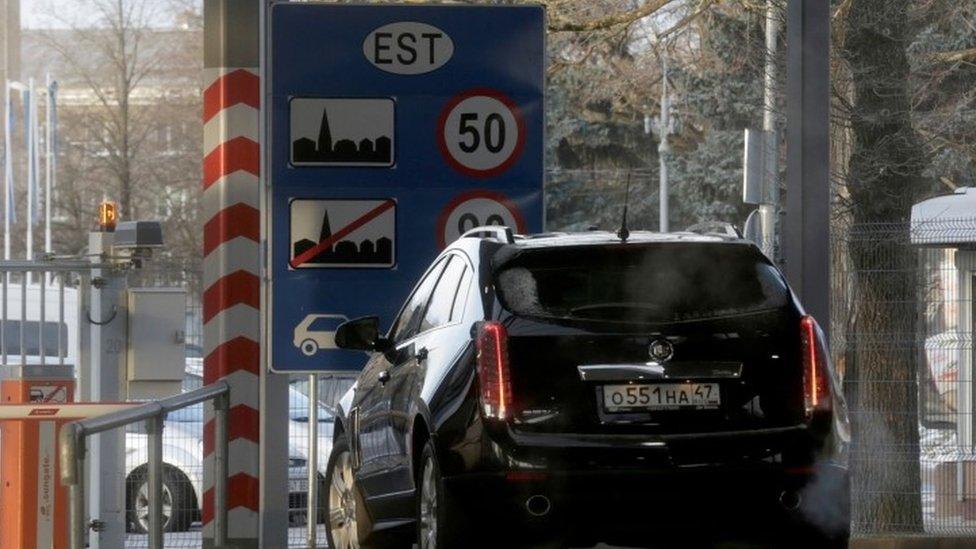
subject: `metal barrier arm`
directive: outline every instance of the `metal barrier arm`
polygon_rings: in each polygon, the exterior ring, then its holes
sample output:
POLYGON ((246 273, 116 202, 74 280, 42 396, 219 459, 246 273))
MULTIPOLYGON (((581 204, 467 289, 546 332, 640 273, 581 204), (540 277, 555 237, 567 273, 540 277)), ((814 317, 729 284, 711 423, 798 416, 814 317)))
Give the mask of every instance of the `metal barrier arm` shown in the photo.
POLYGON ((59 437, 59 455, 62 484, 69 488, 69 548, 82 549, 85 545, 86 524, 84 517, 84 464, 87 437, 134 423, 146 420, 149 443, 149 505, 150 509, 149 534, 149 547, 163 548, 162 491, 162 436, 164 417, 170 412, 210 400, 214 401, 215 440, 214 457, 214 511, 215 545, 219 547, 226 544, 227 533, 226 510, 227 440, 227 415, 230 387, 225 381, 219 381, 198 389, 128 409, 69 423, 62 428, 59 437))

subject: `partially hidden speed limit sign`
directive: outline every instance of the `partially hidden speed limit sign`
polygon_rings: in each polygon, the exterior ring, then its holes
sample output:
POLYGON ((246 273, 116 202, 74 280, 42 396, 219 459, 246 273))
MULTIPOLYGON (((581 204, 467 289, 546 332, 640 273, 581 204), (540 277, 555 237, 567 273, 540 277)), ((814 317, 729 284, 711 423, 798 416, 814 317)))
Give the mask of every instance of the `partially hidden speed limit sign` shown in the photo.
POLYGON ((516 103, 502 92, 489 88, 476 88, 460 93, 445 105, 440 117, 438 140, 441 152, 446 162, 459 172, 470 177, 483 178, 492 177, 503 173, 517 161, 525 145, 525 125, 516 103))
POLYGON ((481 226, 508 226, 518 233, 524 233, 526 229, 525 220, 517 205, 500 192, 482 189, 478 189, 463 193, 457 196, 446 205, 439 217, 437 225, 437 236, 439 244, 442 249, 468 231, 481 226))

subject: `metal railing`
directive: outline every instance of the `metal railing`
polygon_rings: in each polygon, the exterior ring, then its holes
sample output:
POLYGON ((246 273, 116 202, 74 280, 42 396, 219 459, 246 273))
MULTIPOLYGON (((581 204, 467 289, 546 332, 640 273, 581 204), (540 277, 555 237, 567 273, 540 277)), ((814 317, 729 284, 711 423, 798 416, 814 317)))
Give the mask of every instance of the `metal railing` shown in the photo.
POLYGON ((225 546, 227 538, 227 452, 228 434, 227 411, 229 407, 229 386, 222 380, 198 389, 121 411, 66 424, 60 431, 59 450, 61 481, 69 490, 69 548, 83 549, 86 535, 84 479, 86 440, 89 436, 145 421, 149 443, 148 477, 149 511, 149 547, 162 549, 164 545, 163 498, 163 427, 166 414, 190 406, 212 400, 214 409, 214 542, 217 547, 225 546))

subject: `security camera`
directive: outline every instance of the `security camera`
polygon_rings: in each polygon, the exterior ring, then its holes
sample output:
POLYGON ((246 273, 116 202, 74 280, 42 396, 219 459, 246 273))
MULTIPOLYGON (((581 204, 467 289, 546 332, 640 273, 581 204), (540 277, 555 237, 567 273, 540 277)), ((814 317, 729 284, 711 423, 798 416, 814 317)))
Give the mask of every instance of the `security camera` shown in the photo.
POLYGON ((141 260, 150 258, 154 249, 163 247, 162 229, 159 221, 127 221, 118 223, 115 230, 113 249, 121 255, 129 255, 136 267, 141 266, 141 260))

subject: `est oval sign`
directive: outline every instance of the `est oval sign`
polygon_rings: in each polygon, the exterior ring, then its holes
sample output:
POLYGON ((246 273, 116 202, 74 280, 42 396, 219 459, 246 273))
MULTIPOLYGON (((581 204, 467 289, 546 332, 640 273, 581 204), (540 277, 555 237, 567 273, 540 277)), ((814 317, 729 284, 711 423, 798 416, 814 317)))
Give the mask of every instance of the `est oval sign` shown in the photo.
POLYGON ((369 33, 363 44, 363 52, 368 61, 381 70, 392 73, 407 75, 423 74, 438 69, 450 60, 454 51, 453 42, 447 33, 431 25, 418 22, 397 22, 382 26, 369 33))

